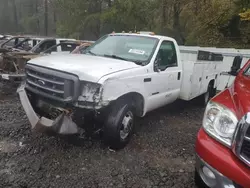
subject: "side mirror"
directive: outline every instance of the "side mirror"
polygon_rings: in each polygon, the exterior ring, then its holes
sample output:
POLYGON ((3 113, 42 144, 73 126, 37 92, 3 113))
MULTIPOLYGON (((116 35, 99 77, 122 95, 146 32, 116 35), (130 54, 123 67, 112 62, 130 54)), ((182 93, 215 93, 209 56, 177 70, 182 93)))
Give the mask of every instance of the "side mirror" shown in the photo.
POLYGON ((154 71, 156 72, 160 72, 161 71, 159 67, 160 61, 159 57, 158 59, 157 57, 154 63, 154 71))
POLYGON ((241 68, 242 58, 241 56, 236 56, 234 59, 231 69, 229 73, 230 75, 237 76, 238 73, 241 68))

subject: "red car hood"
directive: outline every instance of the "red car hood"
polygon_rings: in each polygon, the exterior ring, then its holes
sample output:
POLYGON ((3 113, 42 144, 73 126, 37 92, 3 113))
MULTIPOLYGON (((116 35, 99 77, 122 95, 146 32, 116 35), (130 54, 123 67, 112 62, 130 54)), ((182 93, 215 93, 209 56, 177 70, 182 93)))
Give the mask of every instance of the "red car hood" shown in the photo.
POLYGON ((212 99, 212 101, 216 102, 228 108, 233 112, 235 113, 239 120, 240 119, 247 113, 250 112, 250 76, 248 76, 244 75, 244 71, 250 64, 250 60, 243 68, 235 79, 234 84, 229 88, 223 91, 212 99))
POLYGON ((233 86, 232 91, 234 102, 240 116, 242 116, 246 114, 248 112, 250 112, 250 76, 240 75, 236 77, 235 82, 233 86))

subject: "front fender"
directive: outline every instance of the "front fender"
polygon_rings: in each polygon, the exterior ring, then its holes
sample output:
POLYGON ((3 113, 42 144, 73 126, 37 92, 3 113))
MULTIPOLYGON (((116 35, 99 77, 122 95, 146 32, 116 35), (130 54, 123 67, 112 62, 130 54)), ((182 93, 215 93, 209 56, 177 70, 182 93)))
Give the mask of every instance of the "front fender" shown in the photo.
POLYGON ((103 84, 102 91, 102 98, 101 96, 102 103, 107 105, 108 104, 113 101, 114 101, 123 96, 130 93, 136 93, 140 94, 143 98, 144 102, 143 112, 143 116, 145 115, 147 103, 146 96, 146 91, 145 91, 143 83, 140 82, 135 79, 125 79, 109 78, 111 79, 107 79, 103 84))
POLYGON ((228 88, 226 89, 220 93, 215 96, 212 100, 212 101, 222 105, 226 107, 232 111, 238 118, 241 118, 242 116, 241 110, 236 107, 236 102, 235 104, 234 96, 232 96, 232 93, 231 88, 228 88))

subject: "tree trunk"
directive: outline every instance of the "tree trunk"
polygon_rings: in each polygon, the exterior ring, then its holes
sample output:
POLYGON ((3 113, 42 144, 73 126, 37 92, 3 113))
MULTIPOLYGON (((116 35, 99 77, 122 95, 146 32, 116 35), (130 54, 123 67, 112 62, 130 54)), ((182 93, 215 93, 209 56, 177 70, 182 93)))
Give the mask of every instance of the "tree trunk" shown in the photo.
POLYGON ((56 29, 57 23, 57 14, 55 6, 53 10, 54 26, 53 31, 54 29, 54 34, 56 34, 57 28, 56 29))
POLYGON ((199 0, 195 0, 195 15, 198 15, 199 7, 199 0))
POLYGON ((173 28, 176 33, 176 40, 180 43, 178 44, 183 44, 185 43, 185 39, 181 32, 180 19, 181 8, 181 4, 179 0, 177 0, 174 2, 173 9, 173 28))
POLYGON ((165 30, 166 20, 167 22, 166 13, 166 6, 167 8, 166 1, 164 0, 162 0, 161 5, 162 3, 162 12, 161 27, 161 34, 164 34, 165 30))
POLYGON ((14 21, 15 27, 17 32, 19 32, 19 26, 17 13, 17 9, 15 0, 13 0, 11 1, 13 9, 14 21))
POLYGON ((45 36, 48 36, 48 0, 44 0, 44 32, 45 36))
POLYGON ((36 29, 36 33, 39 34, 40 34, 40 22, 38 14, 39 16, 39 10, 38 9, 39 5, 38 1, 40 0, 36 0, 35 3, 35 7, 36 21, 36 26, 37 24, 36 29))

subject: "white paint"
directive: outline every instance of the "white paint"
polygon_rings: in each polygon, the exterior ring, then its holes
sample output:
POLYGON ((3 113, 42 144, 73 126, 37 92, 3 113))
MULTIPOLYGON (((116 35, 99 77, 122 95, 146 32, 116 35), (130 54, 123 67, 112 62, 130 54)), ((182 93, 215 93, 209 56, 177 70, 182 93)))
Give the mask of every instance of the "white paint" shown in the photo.
POLYGON ((107 75, 117 72, 133 68, 137 68, 141 67, 132 62, 125 61, 108 58, 104 57, 100 57, 88 55, 78 54, 56 54, 54 55, 50 55, 37 58, 30 60, 29 63, 30 64, 41 66, 65 72, 69 72, 78 76, 80 80, 84 80, 92 82, 96 82, 104 76, 107 75))
MULTIPOLYGON (((185 54, 185 60, 194 60, 196 57, 195 51, 200 50, 210 51, 216 53, 222 53, 222 54, 224 57, 224 59, 222 63, 219 68, 222 72, 229 72, 231 68, 235 56, 239 55, 243 56, 243 61, 241 67, 243 67, 250 58, 250 50, 248 49, 244 49, 224 48, 208 47, 190 46, 180 46, 180 49, 183 55, 184 52, 185 54), (185 53, 185 50, 187 52, 188 50, 188 53, 185 53)), ((221 75, 218 79, 218 84, 217 89, 220 90, 224 90, 227 85, 230 86, 234 81, 235 77, 233 76, 225 75, 221 75)))

